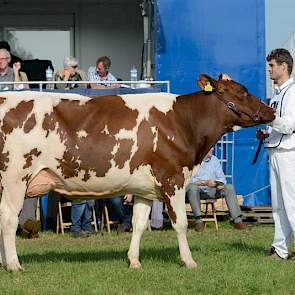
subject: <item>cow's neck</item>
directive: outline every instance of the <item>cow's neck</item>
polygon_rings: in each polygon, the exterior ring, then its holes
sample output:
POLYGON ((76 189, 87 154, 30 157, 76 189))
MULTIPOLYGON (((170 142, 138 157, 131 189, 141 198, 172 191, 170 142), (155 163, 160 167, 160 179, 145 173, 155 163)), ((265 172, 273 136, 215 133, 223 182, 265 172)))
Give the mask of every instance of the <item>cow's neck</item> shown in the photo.
POLYGON ((195 96, 192 100, 193 105, 191 109, 192 113, 192 116, 195 120, 192 121, 192 128, 194 135, 194 144, 196 156, 195 159, 195 164, 199 164, 210 149, 221 137, 224 134, 228 131, 226 126, 227 124, 225 113, 227 111, 225 107, 222 102, 212 95, 206 95, 202 92, 199 92, 192 95, 195 96))

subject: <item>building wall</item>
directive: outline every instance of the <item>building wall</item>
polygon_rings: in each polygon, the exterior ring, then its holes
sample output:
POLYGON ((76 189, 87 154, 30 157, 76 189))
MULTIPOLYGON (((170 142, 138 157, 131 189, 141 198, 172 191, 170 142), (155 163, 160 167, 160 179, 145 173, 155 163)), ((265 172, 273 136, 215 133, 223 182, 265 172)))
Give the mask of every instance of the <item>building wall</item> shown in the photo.
MULTIPOLYGON (((19 4, 0 4, 0 40, 3 40, 3 31, 4 27, 41 28, 39 27, 56 28, 74 27, 74 40, 73 53, 80 61, 81 68, 87 70, 90 65, 94 65, 96 60, 99 56, 106 55, 110 57, 112 61, 111 72, 118 77, 125 79, 129 79, 130 69, 133 65, 140 69, 142 47, 143 43, 143 23, 139 3, 142 2, 138 0, 128 1, 96 1, 84 1, 63 1, 35 1, 23 1, 19 4)), ((58 46, 53 39, 52 46, 58 46)))

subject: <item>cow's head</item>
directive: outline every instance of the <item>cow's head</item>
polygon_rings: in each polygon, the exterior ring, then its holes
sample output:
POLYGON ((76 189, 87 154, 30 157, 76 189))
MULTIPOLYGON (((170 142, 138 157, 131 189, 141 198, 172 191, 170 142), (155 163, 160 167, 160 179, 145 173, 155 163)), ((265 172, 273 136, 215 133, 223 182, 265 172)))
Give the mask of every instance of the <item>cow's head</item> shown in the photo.
POLYGON ((269 107, 258 99, 258 98, 249 93, 246 87, 241 84, 234 81, 226 74, 220 74, 219 80, 215 80, 207 75, 203 74, 199 78, 198 83, 202 90, 208 94, 212 94, 217 98, 224 103, 231 115, 229 117, 233 126, 249 127, 250 126, 266 123, 273 121, 275 117, 275 110, 269 107))

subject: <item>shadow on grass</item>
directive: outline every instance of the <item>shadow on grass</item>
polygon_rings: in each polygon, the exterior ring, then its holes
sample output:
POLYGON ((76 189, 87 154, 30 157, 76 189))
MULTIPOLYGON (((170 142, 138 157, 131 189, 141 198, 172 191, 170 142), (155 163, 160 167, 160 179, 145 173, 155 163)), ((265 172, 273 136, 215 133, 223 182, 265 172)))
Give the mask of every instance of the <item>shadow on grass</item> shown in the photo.
MULTIPOLYGON (((57 262, 61 261, 70 262, 85 262, 102 261, 125 260, 127 259, 127 251, 117 250, 106 250, 104 251, 100 250, 95 251, 76 251, 62 252, 54 251, 46 252, 42 254, 33 254, 18 255, 22 263, 37 262, 37 263, 50 262, 57 262)), ((156 249, 142 249, 140 252, 140 260, 156 260, 165 262, 170 261, 177 261, 179 256, 179 252, 178 247, 173 248, 171 247, 166 247, 160 250, 156 249)))
POLYGON ((234 241, 236 242, 231 242, 229 243, 225 242, 223 243, 225 248, 231 251, 232 250, 243 252, 260 253, 265 253, 266 250, 267 249, 262 246, 250 244, 246 243, 248 242, 238 241, 234 241))

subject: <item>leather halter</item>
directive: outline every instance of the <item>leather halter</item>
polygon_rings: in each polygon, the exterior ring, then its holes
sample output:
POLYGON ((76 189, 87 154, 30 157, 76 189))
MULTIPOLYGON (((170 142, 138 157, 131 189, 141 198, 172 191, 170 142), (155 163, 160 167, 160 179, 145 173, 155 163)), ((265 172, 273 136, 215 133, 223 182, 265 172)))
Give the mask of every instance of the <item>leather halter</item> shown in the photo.
POLYGON ((213 94, 221 101, 225 104, 227 108, 237 115, 237 116, 241 118, 243 114, 250 118, 255 123, 259 121, 259 117, 258 115, 260 111, 261 107, 261 103, 259 106, 257 111, 253 114, 249 114, 241 110, 238 110, 238 109, 235 104, 231 101, 227 101, 227 100, 220 97, 215 93, 211 93, 213 94))

